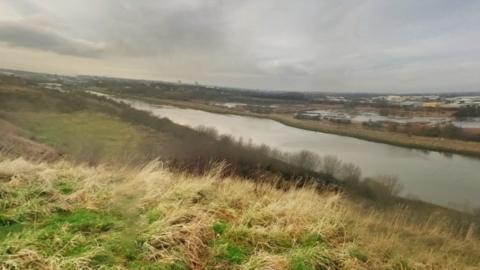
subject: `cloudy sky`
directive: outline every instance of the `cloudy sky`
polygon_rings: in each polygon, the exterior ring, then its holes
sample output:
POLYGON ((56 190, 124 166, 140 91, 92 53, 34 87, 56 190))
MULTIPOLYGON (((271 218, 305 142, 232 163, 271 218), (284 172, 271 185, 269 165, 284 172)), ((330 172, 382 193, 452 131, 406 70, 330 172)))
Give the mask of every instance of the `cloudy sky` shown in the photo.
POLYGON ((480 91, 480 0, 306 0, 129 0, 0 0, 0 67, 74 75, 85 74, 191 82, 254 88, 290 90, 403 92, 426 91, 480 91))

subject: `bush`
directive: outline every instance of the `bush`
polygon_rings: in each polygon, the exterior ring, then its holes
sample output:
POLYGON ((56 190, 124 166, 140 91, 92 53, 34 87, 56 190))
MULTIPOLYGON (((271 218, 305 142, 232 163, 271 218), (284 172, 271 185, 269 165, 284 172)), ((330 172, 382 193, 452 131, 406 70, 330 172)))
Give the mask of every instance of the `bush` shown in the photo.
POLYGON ((341 180, 349 184, 358 184, 361 179, 361 175, 362 175, 361 169, 357 166, 351 163, 346 163, 341 166, 341 169, 339 175, 340 180, 341 180))
POLYGON ((341 162, 336 156, 330 155, 328 155, 323 158, 322 167, 322 172, 332 177, 336 176, 339 171, 341 167, 341 162))
POLYGON ((320 170, 321 162, 321 157, 317 154, 309 151, 303 150, 295 154, 291 154, 289 160, 290 164, 309 170, 315 171, 319 171, 320 170))

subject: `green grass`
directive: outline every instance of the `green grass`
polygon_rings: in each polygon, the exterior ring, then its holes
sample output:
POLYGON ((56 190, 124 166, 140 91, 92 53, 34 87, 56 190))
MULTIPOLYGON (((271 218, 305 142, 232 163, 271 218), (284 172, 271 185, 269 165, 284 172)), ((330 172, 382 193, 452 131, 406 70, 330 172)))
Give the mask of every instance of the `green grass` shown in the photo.
POLYGON ((212 228, 216 235, 212 245, 216 259, 234 265, 242 264, 260 248, 262 250, 271 254, 289 258, 289 269, 330 269, 332 259, 328 251, 328 246, 323 238, 319 235, 306 232, 300 235, 299 240, 288 233, 276 232, 260 232, 250 226, 231 224, 223 220, 215 221, 212 228))
POLYGON ((323 270, 332 269, 334 265, 327 248, 321 245, 322 246, 304 247, 295 249, 291 252, 290 259, 290 269, 295 270, 323 270))
POLYGON ((215 222, 213 226, 213 230, 214 230, 216 234, 220 235, 224 233, 228 228, 230 226, 227 221, 222 220, 218 220, 220 221, 215 222))
MULTIPOLYGON (((11 217, 2 216, 0 226, 0 239, 2 243, 0 247, 0 256, 17 252, 26 248, 41 251, 40 256, 53 257, 66 257, 73 261, 86 259, 92 267, 107 266, 122 264, 138 259, 143 250, 141 243, 137 242, 136 235, 131 233, 125 225, 129 223, 128 219, 112 210, 96 210, 84 208, 77 204, 73 210, 64 210, 56 208, 60 202, 56 200, 51 192, 46 201, 40 201, 34 196, 29 196, 32 190, 39 192, 40 188, 32 189, 24 186, 11 194, 10 199, 17 200, 3 206, 3 211, 11 217), (42 203, 47 205, 36 215, 26 215, 21 202, 31 208, 40 208, 42 203)), ((72 189, 63 182, 58 182, 56 187, 70 192, 60 192, 65 196, 69 194, 72 189)), ((62 266, 66 269, 76 269, 77 265, 66 263, 62 266)), ((1 191, 6 191, 3 187, 1 191)))
POLYGON ((108 213, 104 213, 91 210, 85 209, 80 208, 71 213, 64 213, 56 214, 51 217, 45 222, 46 224, 45 228, 50 228, 54 230, 58 229, 65 225, 68 226, 68 230, 72 232, 91 233, 95 233, 106 232, 114 228, 115 224, 115 218, 108 213))
POLYGON ((247 256, 245 249, 232 243, 228 243, 223 244, 218 247, 218 253, 216 257, 221 260, 223 260, 231 264, 239 264, 243 262, 247 256))
POLYGON ((360 249, 356 248, 349 250, 349 255, 363 262, 367 262, 368 261, 368 257, 365 252, 364 252, 360 249))
POLYGON ((13 234, 20 232, 23 228, 23 225, 12 220, 6 220, 1 217, 0 218, 0 241, 6 238, 8 235, 13 234))
POLYGON ((95 158, 106 156, 111 157, 125 155, 133 151, 143 140, 147 136, 146 131, 117 119, 99 113, 87 112, 78 112, 70 114, 52 113, 15 113, 15 120, 18 124, 32 133, 34 138, 40 142, 51 146, 74 157, 84 158, 88 159, 88 156, 95 158))
POLYGON ((163 216, 165 215, 160 211, 156 209, 153 209, 149 211, 146 214, 147 219, 149 224, 151 224, 158 220, 159 219, 163 216))
POLYGON ((61 182, 57 184, 57 187, 60 193, 61 192, 63 194, 70 194, 74 192, 76 188, 74 183, 70 182, 61 182))

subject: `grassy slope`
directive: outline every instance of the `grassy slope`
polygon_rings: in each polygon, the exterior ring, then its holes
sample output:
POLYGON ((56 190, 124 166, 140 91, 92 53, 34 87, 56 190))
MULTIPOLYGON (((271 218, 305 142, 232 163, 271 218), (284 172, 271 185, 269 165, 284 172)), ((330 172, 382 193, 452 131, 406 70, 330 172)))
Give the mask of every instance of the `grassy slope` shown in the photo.
POLYGON ((48 160, 54 159, 58 157, 58 153, 55 149, 34 141, 28 138, 28 131, 24 130, 13 124, 0 118, 0 152, 7 153, 12 156, 16 156, 29 155, 42 158, 48 160))
MULTIPOLYGON (((34 86, 20 85, 0 84, 0 124, 6 123, 10 126, 25 131, 22 138, 40 145, 47 144, 72 160, 96 164, 98 161, 117 164, 142 164, 150 160, 158 158, 168 162, 173 166, 191 171, 200 171, 212 161, 225 160, 231 164, 230 172, 249 177, 262 170, 278 174, 287 179, 305 177, 319 177, 321 174, 291 165, 266 155, 263 149, 243 146, 228 137, 220 137, 206 131, 201 132, 175 124, 167 119, 161 119, 149 114, 112 101, 87 94, 74 92, 68 93, 38 89, 34 86)), ((37 157, 33 151, 14 151, 13 156, 19 155, 37 157)), ((0 137, 0 150, 5 149, 6 142, 0 137)), ((324 182, 333 182, 331 178, 325 178, 324 182)), ((14 147, 15 150, 21 147, 14 147)))
MULTIPOLYGON (((34 268, 74 268, 118 265, 131 268, 176 269, 204 267, 233 268, 308 269, 321 268, 316 262, 327 254, 326 268, 388 268, 405 269, 407 265, 416 268, 440 265, 446 269, 461 268, 478 263, 478 238, 472 234, 474 228, 453 229, 448 218, 438 214, 418 220, 409 211, 399 210, 390 212, 368 211, 347 199, 338 199, 334 194, 310 195, 301 199, 291 192, 279 192, 268 186, 256 187, 251 184, 232 179, 221 185, 216 177, 186 177, 160 169, 134 170, 112 172, 72 166, 68 164, 40 165, 17 160, 4 162, 0 166, 0 190, 1 209, 0 213, 0 240, 6 239, 0 250, 3 266, 19 263, 20 270, 30 264, 34 268), (193 241, 205 231, 207 235, 199 243, 198 251, 192 250, 188 241, 193 241), (334 209, 327 208, 311 209, 333 197, 334 209), (334 222, 333 227, 320 230, 314 229, 323 220, 334 222), (312 248, 308 230, 314 230, 314 237, 322 237, 320 242, 314 239, 312 248), (262 217, 257 225, 244 216, 249 215, 262 217), (157 245, 150 240, 159 235, 168 236, 157 245), (204 227, 199 231, 188 231, 199 224, 204 227), (162 253, 152 257, 149 251, 162 253), (297 236, 292 241, 288 238, 290 234, 297 236), (275 207, 285 208, 275 213, 275 207), (147 199, 149 191, 155 193, 147 199), (290 199, 297 207, 290 206, 290 199), (162 220, 159 225, 155 220, 162 220)), ((38 140, 71 151, 85 147, 106 144, 105 148, 114 153, 123 149, 130 151, 128 138, 143 139, 145 130, 104 114, 80 111, 68 113, 39 111, 34 113, 26 111, 10 113, 18 118, 14 122, 25 129, 0 122, 0 127, 27 137, 34 133, 38 140)), ((26 108, 36 104, 23 102, 26 108)))
POLYGON ((420 149, 431 150, 461 154, 480 157, 480 143, 459 140, 418 136, 410 136, 405 134, 394 132, 376 130, 364 128, 358 125, 349 125, 330 123, 323 121, 316 121, 295 119, 292 115, 274 114, 261 114, 223 108, 198 102, 167 100, 148 98, 142 98, 148 101, 176 106, 183 108, 189 108, 207 111, 215 113, 231 114, 269 119, 277 121, 288 126, 309 130, 335 134, 345 136, 353 137, 370 141, 420 149))
POLYGON ((68 114, 62 113, 41 112, 37 113, 25 112, 13 114, 14 122, 26 130, 30 131, 39 142, 49 145, 60 151, 79 157, 87 154, 91 154, 92 150, 100 152, 107 157, 111 157, 133 152, 134 150, 147 136, 146 131, 128 124, 120 120, 98 113, 82 111, 68 114))
POLYGON ((0 132, 4 135, 0 137, 0 151, 9 152, 14 156, 22 155, 38 158, 56 159, 59 155, 66 155, 75 160, 95 162, 99 160, 120 160, 127 161, 141 157, 147 144, 158 149, 168 142, 173 141, 171 137, 161 132, 157 132, 145 126, 133 124, 114 116, 99 112, 98 108, 109 109, 119 109, 93 100, 89 100, 82 96, 70 97, 55 92, 37 89, 31 86, 15 83, 17 84, 0 84, 0 132))
POLYGON ((33 163, 20 159, 12 160, 0 158, 0 268, 13 269, 126 269, 386 269, 479 269, 480 241, 471 229, 461 234, 449 226, 449 220, 444 217, 432 215, 421 222, 410 220, 409 209, 400 208, 384 212, 367 208, 335 193, 318 193, 308 187, 286 191, 278 190, 267 184, 257 184, 237 178, 219 179, 219 168, 204 176, 190 176, 171 172, 154 162, 140 169, 110 169, 73 166, 65 162, 51 164, 33 163))

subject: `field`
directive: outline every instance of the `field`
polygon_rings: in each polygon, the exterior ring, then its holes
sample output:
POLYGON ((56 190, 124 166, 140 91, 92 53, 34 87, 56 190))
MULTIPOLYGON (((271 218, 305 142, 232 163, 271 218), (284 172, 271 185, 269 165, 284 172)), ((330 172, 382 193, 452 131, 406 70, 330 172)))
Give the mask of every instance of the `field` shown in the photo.
MULTIPOLYGON (((15 156, 27 156, 31 158, 42 158, 53 159, 61 157, 94 164, 98 162, 122 162, 157 157, 161 155, 167 156, 167 145, 176 145, 174 136, 163 130, 156 130, 125 118, 130 114, 117 105, 89 98, 79 95, 68 95, 54 91, 41 90, 18 83, 10 85, 0 85, 0 131, 5 135, 0 138, 0 150, 11 153, 15 156), (148 156, 145 149, 149 149, 153 157, 148 156), (157 149, 162 149, 162 153, 157 149)), ((158 127, 167 126, 169 121, 160 121, 158 127)), ((174 132, 173 126, 167 130, 174 132)))
POLYGON ((30 132, 35 140, 55 148, 74 157, 81 157, 87 155, 100 155, 106 158, 112 158, 135 152, 136 149, 148 135, 146 129, 142 130, 141 128, 130 125, 118 119, 113 118, 103 114, 88 112, 77 112, 68 114, 60 113, 35 113, 27 112, 25 113, 17 113, 13 115, 14 122, 24 129, 30 132))
POLYGON ((293 188, 281 191, 268 184, 261 184, 234 177, 221 177, 222 164, 218 165, 204 175, 196 176, 172 172, 155 162, 137 169, 75 166, 68 162, 38 163, 17 159, 0 158, 0 193, 2 199, 0 221, 0 268, 9 269, 281 269, 479 269, 480 243, 472 225, 460 230, 451 225, 454 221, 443 215, 436 214, 420 219, 412 219, 412 209, 398 207, 387 212, 364 206, 337 193, 317 192, 313 187, 293 188))

